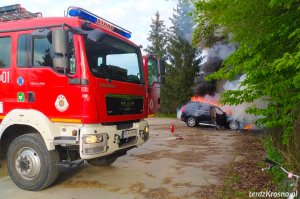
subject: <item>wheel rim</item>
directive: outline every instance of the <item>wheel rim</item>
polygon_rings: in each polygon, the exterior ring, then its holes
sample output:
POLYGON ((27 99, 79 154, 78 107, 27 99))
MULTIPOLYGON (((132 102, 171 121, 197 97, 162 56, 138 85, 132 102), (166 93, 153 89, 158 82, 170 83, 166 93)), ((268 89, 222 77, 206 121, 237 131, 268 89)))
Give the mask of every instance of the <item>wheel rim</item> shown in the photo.
POLYGON ((232 122, 231 121, 229 127, 230 125, 230 129, 234 130, 238 129, 238 123, 235 121, 232 122))
POLYGON ((188 125, 191 126, 195 126, 196 122, 194 118, 189 118, 188 121, 188 125))
POLYGON ((36 151, 31 148, 27 147, 23 147, 18 151, 16 155, 15 164, 16 170, 21 177, 27 180, 31 180, 38 176, 39 172, 40 174, 41 164, 40 159, 36 151))

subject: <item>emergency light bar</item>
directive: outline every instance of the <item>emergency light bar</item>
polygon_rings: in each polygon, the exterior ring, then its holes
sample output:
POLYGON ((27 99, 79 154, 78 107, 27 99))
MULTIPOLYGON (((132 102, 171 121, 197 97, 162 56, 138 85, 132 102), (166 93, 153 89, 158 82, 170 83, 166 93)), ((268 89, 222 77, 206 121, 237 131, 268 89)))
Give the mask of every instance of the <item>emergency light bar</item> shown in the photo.
POLYGON ((3 6, 5 7, 0 7, 0 22, 13 21, 13 20, 26 19, 33 18, 42 17, 42 15, 40 12, 36 13, 33 13, 28 11, 24 8, 22 8, 20 4, 13 4, 15 5, 3 6))
POLYGON ((68 10, 68 12, 69 16, 78 17, 85 20, 89 21, 98 25, 102 27, 112 31, 126 38, 131 38, 131 32, 119 26, 92 13, 88 11, 81 8, 75 7, 70 7, 68 10))

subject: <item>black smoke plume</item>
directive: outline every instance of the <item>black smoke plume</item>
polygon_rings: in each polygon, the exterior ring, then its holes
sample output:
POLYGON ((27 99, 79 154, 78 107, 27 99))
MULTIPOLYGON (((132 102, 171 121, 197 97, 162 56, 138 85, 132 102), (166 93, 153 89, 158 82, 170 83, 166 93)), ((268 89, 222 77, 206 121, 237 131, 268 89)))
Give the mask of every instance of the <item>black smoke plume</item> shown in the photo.
POLYGON ((199 76, 196 77, 194 81, 195 85, 193 89, 194 95, 198 95, 203 96, 206 94, 213 95, 216 91, 216 81, 206 81, 205 78, 208 75, 218 70, 219 70, 222 65, 223 60, 227 58, 230 55, 236 50, 236 45, 224 43, 222 44, 215 45, 215 46, 208 50, 208 53, 206 57, 207 58, 205 62, 201 65, 200 66, 200 70, 199 76))

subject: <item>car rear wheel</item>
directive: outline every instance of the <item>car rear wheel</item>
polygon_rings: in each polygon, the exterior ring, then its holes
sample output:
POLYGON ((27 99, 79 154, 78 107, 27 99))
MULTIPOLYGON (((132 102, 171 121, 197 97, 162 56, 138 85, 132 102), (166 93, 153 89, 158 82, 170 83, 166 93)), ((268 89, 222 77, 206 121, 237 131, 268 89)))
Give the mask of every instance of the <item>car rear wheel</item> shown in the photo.
POLYGON ((197 125, 196 120, 194 117, 190 117, 186 120, 188 121, 186 122, 189 127, 195 127, 197 125))
POLYGON ((236 121, 231 121, 229 124, 229 128, 232 130, 238 130, 239 128, 239 123, 236 121))

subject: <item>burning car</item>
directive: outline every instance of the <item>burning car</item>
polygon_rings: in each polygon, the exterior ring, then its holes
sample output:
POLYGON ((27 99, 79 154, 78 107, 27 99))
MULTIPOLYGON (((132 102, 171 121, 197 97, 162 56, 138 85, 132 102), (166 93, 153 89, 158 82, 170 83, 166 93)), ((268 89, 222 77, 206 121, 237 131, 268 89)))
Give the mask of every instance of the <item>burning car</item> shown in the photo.
POLYGON ((182 107, 182 109, 181 120, 185 122, 189 127, 201 126, 222 127, 234 130, 240 129, 241 127, 240 123, 237 121, 232 119, 220 108, 214 105, 212 105, 207 103, 191 101, 182 107))

